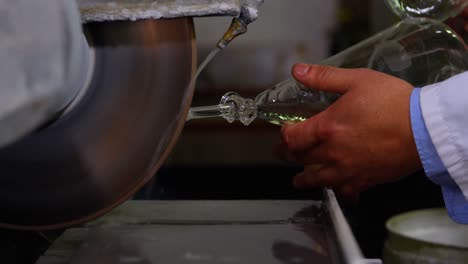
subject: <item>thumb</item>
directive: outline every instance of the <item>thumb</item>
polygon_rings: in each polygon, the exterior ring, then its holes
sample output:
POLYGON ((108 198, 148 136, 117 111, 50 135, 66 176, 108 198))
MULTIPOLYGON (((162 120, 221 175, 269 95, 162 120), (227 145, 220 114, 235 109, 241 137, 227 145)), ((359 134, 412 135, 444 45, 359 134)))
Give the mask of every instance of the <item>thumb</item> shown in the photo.
POLYGON ((316 65, 311 65, 300 63, 293 66, 292 73, 295 79, 307 87, 328 92, 340 93, 342 94, 349 90, 352 86, 356 79, 355 70, 349 69, 345 69, 328 66, 316 65))

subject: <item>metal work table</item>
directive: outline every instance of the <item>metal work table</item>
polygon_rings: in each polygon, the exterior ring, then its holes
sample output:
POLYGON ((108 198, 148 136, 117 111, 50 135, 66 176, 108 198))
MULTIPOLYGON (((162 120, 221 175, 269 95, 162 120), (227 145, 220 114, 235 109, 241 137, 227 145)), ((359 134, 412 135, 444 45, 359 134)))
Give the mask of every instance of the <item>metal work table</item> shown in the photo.
POLYGON ((341 263, 358 263, 349 261, 350 255, 342 250, 337 238, 342 236, 336 233, 342 232, 334 227, 333 214, 328 214, 323 201, 272 201, 129 201, 105 216, 83 226, 69 229, 62 234, 39 260, 36 264, 127 263, 341 263))

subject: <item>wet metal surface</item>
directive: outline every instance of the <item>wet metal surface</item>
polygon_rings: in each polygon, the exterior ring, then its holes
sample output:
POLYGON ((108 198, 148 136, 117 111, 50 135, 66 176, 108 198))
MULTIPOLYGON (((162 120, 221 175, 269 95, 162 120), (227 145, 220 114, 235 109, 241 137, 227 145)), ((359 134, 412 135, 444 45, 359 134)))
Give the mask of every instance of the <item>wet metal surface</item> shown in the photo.
POLYGON ((126 263, 170 263, 174 264, 191 263, 311 263, 333 263, 328 249, 325 231, 322 226, 310 223, 299 226, 292 224, 211 225, 177 225, 94 229, 90 230, 91 235, 87 239, 71 263, 76 264, 82 264, 99 263, 103 264, 126 263))
POLYGON ((84 228, 69 229, 54 244, 37 263, 71 263, 75 264, 94 263, 212 263, 311 263, 317 264, 341 263, 333 230, 322 208, 322 203, 315 201, 130 201, 104 217, 89 224, 84 228))

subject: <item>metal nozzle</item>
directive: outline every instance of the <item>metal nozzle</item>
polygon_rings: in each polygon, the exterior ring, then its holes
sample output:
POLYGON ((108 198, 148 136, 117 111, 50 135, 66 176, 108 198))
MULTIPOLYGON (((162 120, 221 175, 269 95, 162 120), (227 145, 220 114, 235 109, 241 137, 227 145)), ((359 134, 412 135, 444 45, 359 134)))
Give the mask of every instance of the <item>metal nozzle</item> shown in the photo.
POLYGON ((238 18, 234 18, 228 30, 224 35, 219 41, 217 44, 218 48, 224 49, 234 38, 247 32, 247 26, 242 20, 238 18))
POLYGON ((241 10, 239 17, 233 19, 231 24, 229 28, 224 35, 217 44, 220 49, 224 49, 234 38, 247 32, 247 26, 258 18, 258 9, 261 4, 263 4, 264 0, 246 0, 244 4, 242 5, 241 10))

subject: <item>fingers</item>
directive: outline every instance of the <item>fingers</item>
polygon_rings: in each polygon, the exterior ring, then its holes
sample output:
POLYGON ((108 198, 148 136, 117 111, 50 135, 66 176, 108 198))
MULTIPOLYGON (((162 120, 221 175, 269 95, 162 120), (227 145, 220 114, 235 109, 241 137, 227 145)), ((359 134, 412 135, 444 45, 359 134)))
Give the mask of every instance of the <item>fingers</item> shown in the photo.
POLYGON ((344 202, 349 205, 355 206, 358 204, 360 196, 360 192, 351 185, 344 184, 344 185, 337 187, 335 190, 338 199, 342 202, 344 202))
POLYGON ((319 145, 306 151, 289 153, 287 154, 288 160, 293 161, 299 164, 307 165, 320 164, 335 164, 338 160, 330 152, 329 147, 325 144, 319 144, 319 145))
POLYGON ((333 187, 341 185, 346 182, 346 178, 341 175, 336 168, 326 166, 317 165, 313 166, 309 166, 301 173, 297 175, 294 179, 294 186, 300 189, 326 186, 327 187, 333 187))
POLYGON ((292 152, 304 150, 315 145, 317 141, 314 135, 315 125, 307 120, 293 125, 283 126, 281 129, 281 136, 282 140, 287 148, 292 152))
POLYGON ((342 197, 346 199, 348 199, 356 194, 356 191, 353 185, 348 184, 344 184, 342 185, 337 187, 336 190, 338 194, 342 197))
POLYGON ((316 156, 315 151, 312 155, 307 152, 290 152, 284 144, 279 144, 274 147, 273 150, 274 155, 279 159, 292 163, 299 165, 304 165, 308 166, 309 165, 324 164, 328 163, 326 157, 322 156, 316 156))
POLYGON ((316 120, 318 116, 313 116, 313 117, 308 119, 308 120, 291 125, 282 127, 281 132, 281 136, 283 141, 291 152, 302 151, 310 148, 314 146, 319 143, 320 139, 318 132, 317 124, 316 120))
POLYGON ((350 201, 355 200, 359 197, 359 193, 371 187, 371 183, 367 180, 363 179, 357 179, 353 177, 349 177, 342 173, 335 167, 331 165, 310 165, 305 167, 304 171, 293 178, 293 185, 299 189, 307 189, 321 187, 325 187, 332 188, 343 198, 350 201))
POLYGON ((330 92, 339 93, 345 93, 352 85, 356 79, 356 70, 338 68, 327 66, 315 65, 311 65, 299 63, 293 66, 292 74, 297 80, 306 86, 311 88, 330 92))
POLYGON ((279 159, 290 162, 300 164, 304 164, 302 163, 301 163, 299 158, 301 155, 297 153, 293 153, 289 151, 287 146, 285 143, 281 143, 274 146, 273 151, 274 156, 278 158, 279 159))

